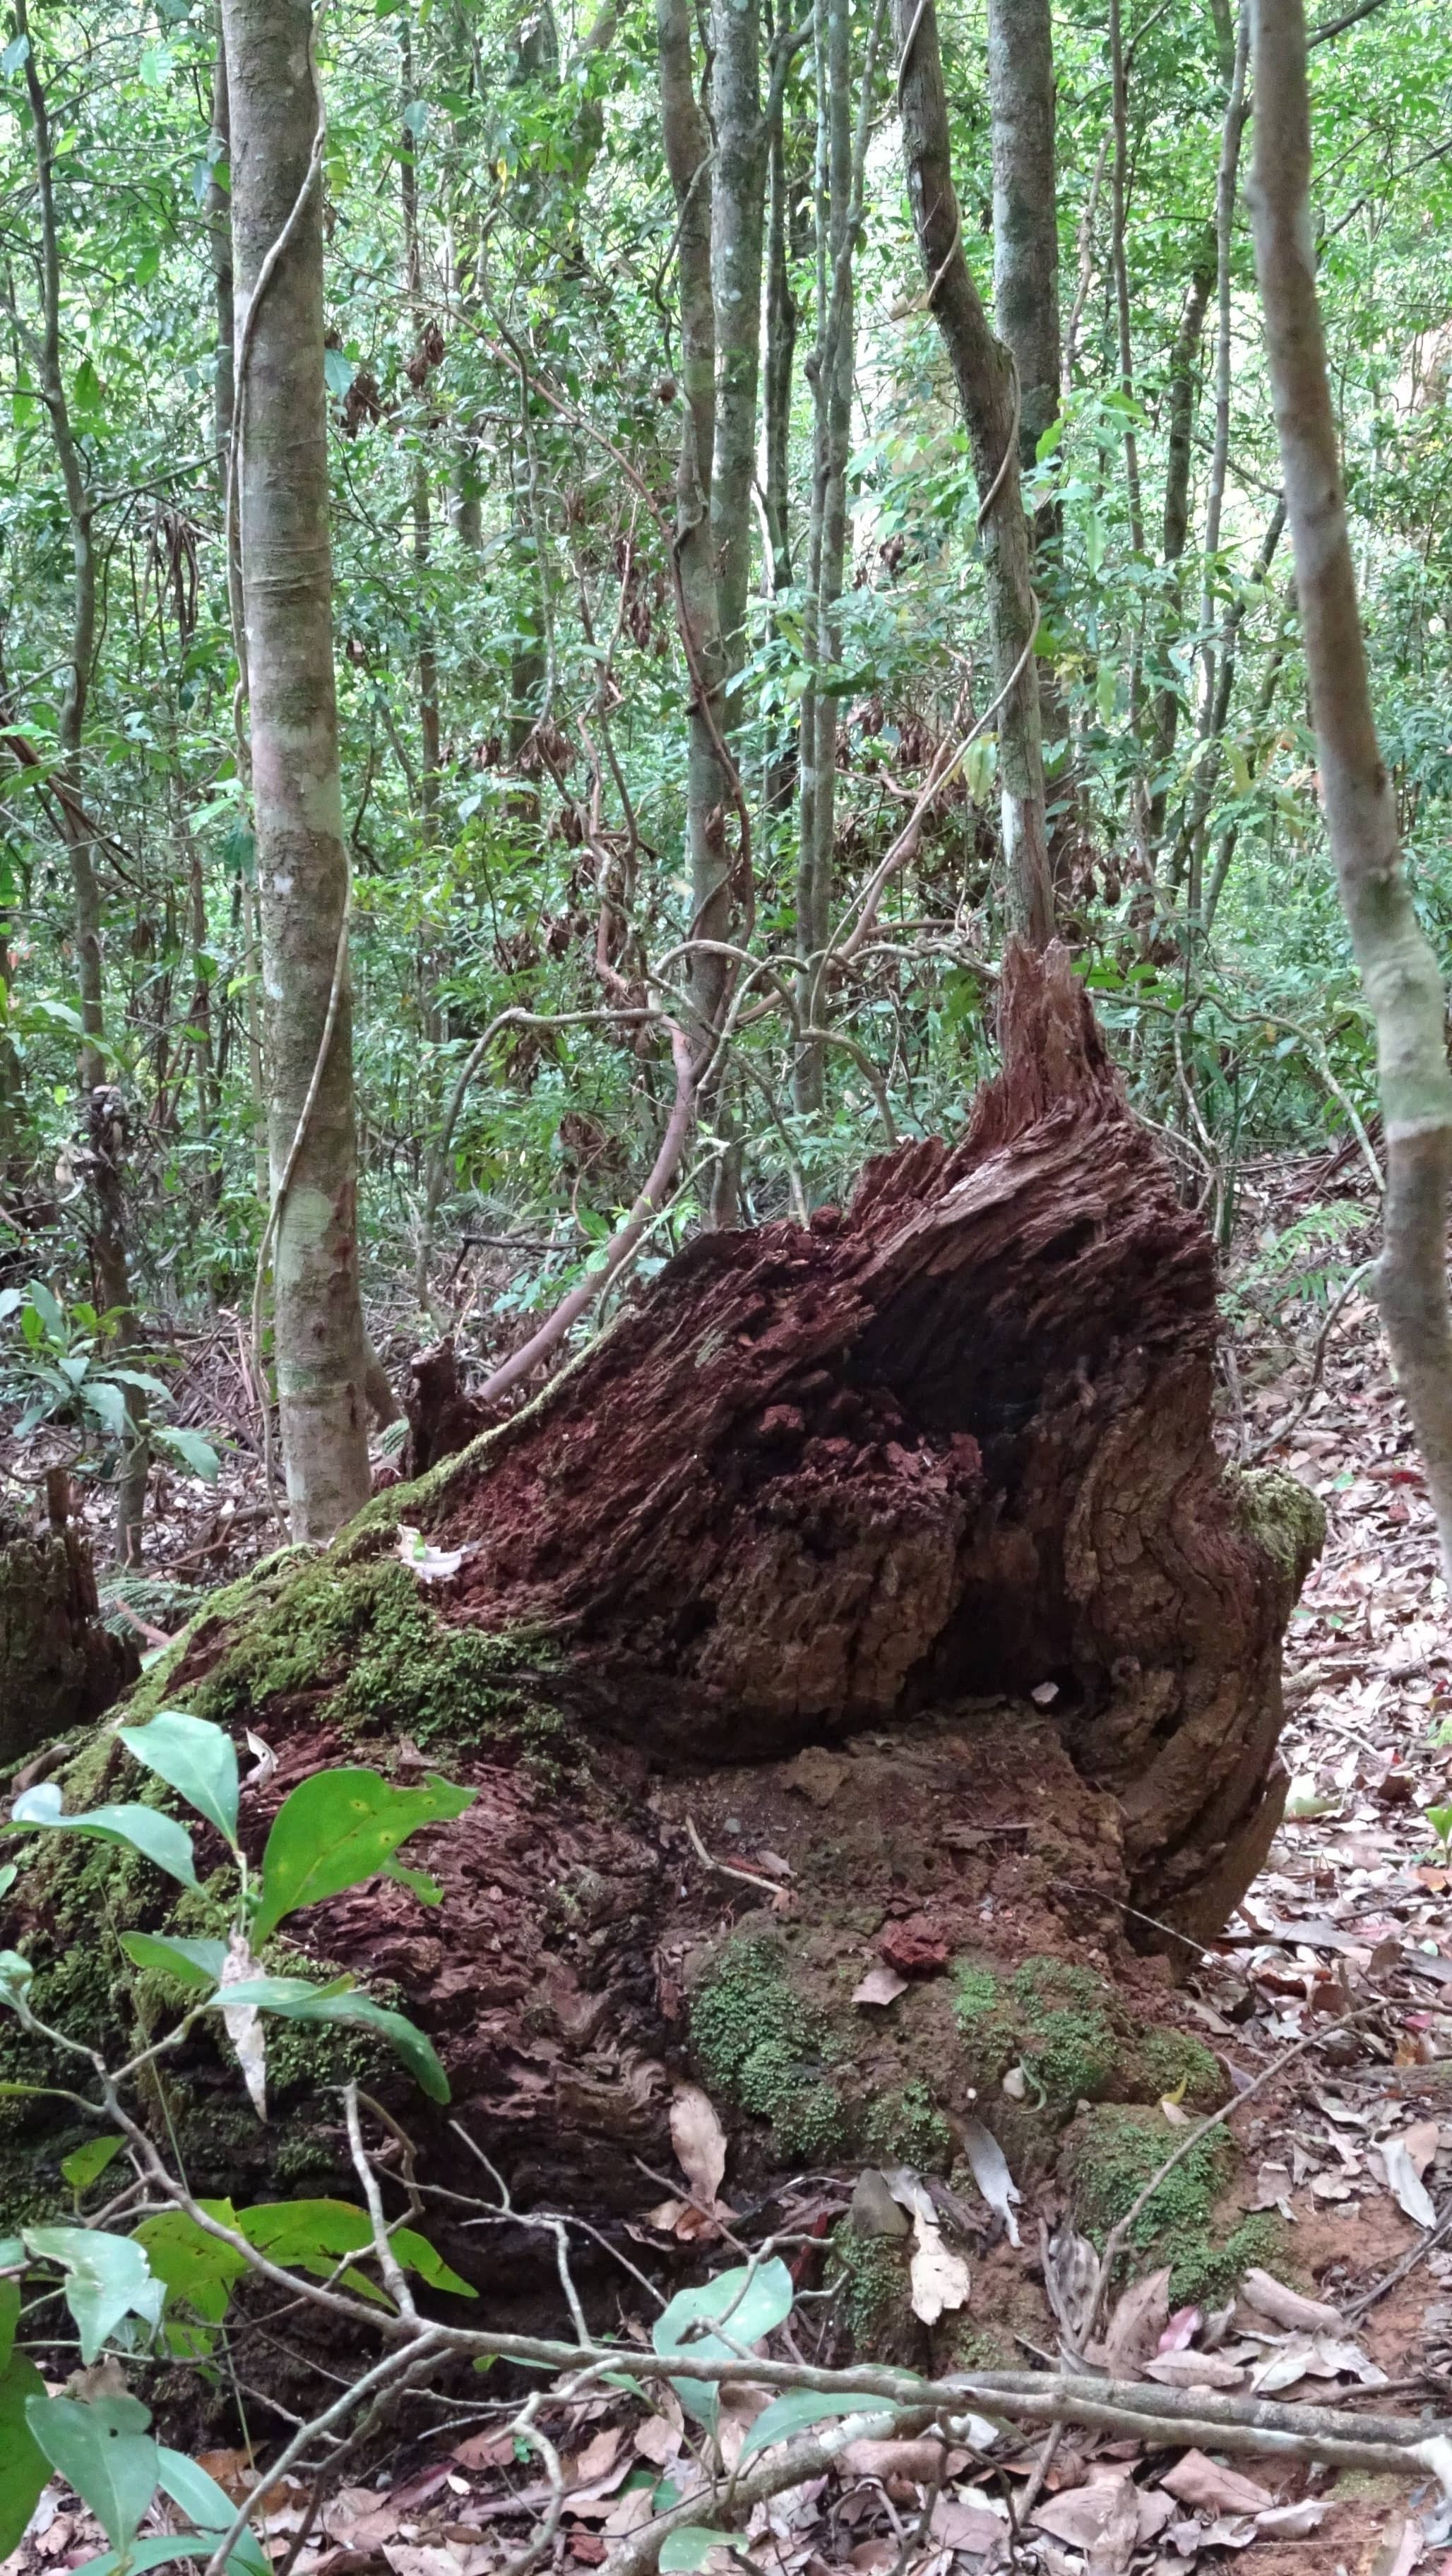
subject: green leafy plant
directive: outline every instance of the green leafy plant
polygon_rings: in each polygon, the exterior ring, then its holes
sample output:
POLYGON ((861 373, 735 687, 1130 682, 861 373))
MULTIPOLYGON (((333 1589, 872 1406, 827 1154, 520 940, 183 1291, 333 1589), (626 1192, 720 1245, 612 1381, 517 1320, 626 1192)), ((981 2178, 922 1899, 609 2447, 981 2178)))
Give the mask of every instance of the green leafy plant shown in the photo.
POLYGON ((107 1470, 143 1441, 172 1459, 189 1473, 214 1482, 218 1472, 218 1452, 197 1431, 161 1419, 172 1398, 161 1380, 111 1354, 118 1320, 85 1302, 65 1307, 42 1281, 33 1280, 24 1288, 0 1289, 0 1324, 13 1323, 16 1329, 4 1361, 0 1395, 22 1406, 14 1431, 22 1440, 47 1423, 72 1432, 78 1443, 75 1465, 82 1466, 96 1452, 107 1470))
MULTIPOLYGON (((115 1730, 128 1756, 181 1799, 226 1845, 236 1896, 226 1941, 126 1931, 120 1946, 135 1967, 176 1984, 182 2015, 117 2073, 99 2069, 99 2099, 59 2086, 13 2085, 10 2093, 55 2092, 108 2125, 62 2160, 73 2213, 0 2242, 0 2556, 16 2546, 49 2473, 62 2475, 100 2520, 111 2550, 88 2563, 87 2576, 123 2576, 171 2561, 212 2557, 237 2518, 229 2498, 197 2463, 155 2441, 147 2408, 132 2395, 49 2396, 32 2357, 16 2346, 22 2278, 67 2306, 86 2367, 115 2351, 205 2361, 227 2316, 235 2283, 255 2265, 275 2279, 340 2285, 354 2303, 392 2313, 403 2275, 457 2298, 477 2295, 414 2226, 383 2228, 376 2210, 327 2197, 235 2208, 229 2200, 194 2200, 161 2159, 127 2098, 203 2015, 221 2014, 259 2114, 265 2112, 263 2022, 269 2016, 317 2026, 349 2024, 384 2038, 434 2100, 448 2101, 449 2084, 431 2043, 414 2025, 341 1977, 322 1984, 267 1974, 255 1951, 296 1910, 388 1871, 436 1903, 441 1891, 397 1861, 398 1848, 421 1827, 458 1818, 473 1794, 437 1778, 403 1791, 363 1767, 320 1772, 291 1792, 273 1822, 255 1885, 240 1843, 237 1754, 221 1727, 169 1708, 142 1726, 115 1730), (131 2226, 122 2215, 85 2218, 83 2199, 127 2150, 135 2173, 174 2202, 131 2226), (193 2526, 191 2533, 138 2537, 158 2492, 193 2526)), ((198 1884, 191 1826, 153 1805, 117 1801, 69 1815, 53 1781, 21 1794, 2 1830, 27 1837, 66 1833, 134 1851, 188 1889, 198 1884)), ((14 1950, 0 1952, 0 2004, 62 2059, 98 2070, 92 2051, 35 2016, 31 1962, 14 1950)), ((249 2532, 238 2531, 227 2554, 228 2576, 266 2576, 267 2560, 249 2532)), ((18 1863, 0 1867, 0 1896, 16 1884, 18 1863)), ((121 2213, 134 2195, 115 2195, 121 2213)))

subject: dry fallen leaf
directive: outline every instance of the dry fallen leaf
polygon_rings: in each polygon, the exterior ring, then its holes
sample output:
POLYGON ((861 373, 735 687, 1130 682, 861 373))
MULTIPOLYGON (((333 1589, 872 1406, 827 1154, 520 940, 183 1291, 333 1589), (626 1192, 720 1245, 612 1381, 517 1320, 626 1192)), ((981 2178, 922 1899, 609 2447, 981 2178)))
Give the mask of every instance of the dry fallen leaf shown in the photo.
POLYGON ((1290 2288, 1262 2269, 1254 2267, 1245 2274, 1240 2291, 1241 2300, 1264 2318, 1287 2329, 1302 2329, 1313 2333, 1325 2329, 1340 2332, 1344 2322, 1336 2308, 1304 2296, 1290 2288))
POLYGON ((708 2209, 714 2206, 724 2174, 727 2155, 726 2133, 712 2103, 701 2087, 679 2080, 673 2089, 669 2118, 670 2133, 677 2160, 695 2195, 708 2209))
POLYGON ((876 2478, 885 2481, 890 2477, 927 2485, 954 2475, 967 2464, 969 2455, 963 2450, 945 2450, 942 2441, 935 2434, 912 2437, 858 2440, 846 2446, 839 2456, 839 2471, 849 2476, 876 2478))
POLYGON ((886 2007, 907 1990, 908 1982, 896 1969, 884 1963, 876 1965, 869 1969, 853 1992, 852 2001, 857 2005, 886 2007))
POLYGON ((567 2466, 566 2481, 568 2485, 589 2484, 606 2476, 614 2463, 624 2437, 624 2426, 602 2427, 567 2466))
POLYGON ((1406 2135, 1382 2140, 1373 2152, 1380 2155, 1388 2188, 1404 2213, 1418 2227, 1429 2229, 1437 2223, 1435 2208, 1409 2151, 1406 2135))
POLYGON ((911 2302, 914 2312, 924 2324, 934 2325, 945 2312, 965 2306, 970 2294, 970 2275, 966 2262, 948 2249, 934 2220, 918 2208, 915 2218, 915 2237, 910 2263, 911 2302))
POLYGON ((928 2535, 942 2549, 986 2554, 1005 2539, 1007 2531, 1006 2519, 995 2514, 984 2504, 939 2495, 934 2505, 928 2535))
POLYGON ((1199 2450, 1190 2449, 1160 2481, 1161 2487, 1183 2504, 1217 2513, 1256 2513, 1273 2507, 1277 2500, 1267 2489, 1231 2470, 1220 2467, 1199 2450))
POLYGON ((643 2457, 662 2469, 678 2456, 683 2442, 683 2429, 680 2423, 672 2423, 664 2413, 654 2413, 637 2427, 633 2439, 634 2449, 643 2457))
POLYGON ((1021 2244, 1014 2208, 1022 2200, 1002 2148, 993 2133, 980 2121, 971 2119, 962 2123, 960 2135, 978 2190, 990 2209, 1003 2223, 1009 2245, 1015 2249, 1021 2244))
POLYGON ((1104 2362, 1112 2377, 1136 2377, 1154 2352, 1168 2323, 1168 2294, 1170 2267, 1163 2267, 1129 2286, 1117 2301, 1104 2336, 1104 2362))

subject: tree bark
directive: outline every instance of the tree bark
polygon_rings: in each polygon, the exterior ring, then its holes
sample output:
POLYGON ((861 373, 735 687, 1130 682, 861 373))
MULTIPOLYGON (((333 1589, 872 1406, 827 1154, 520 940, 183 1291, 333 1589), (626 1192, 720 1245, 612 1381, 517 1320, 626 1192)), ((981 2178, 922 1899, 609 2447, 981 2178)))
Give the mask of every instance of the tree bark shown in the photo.
MULTIPOLYGON (((732 911, 726 825, 731 793, 719 749, 723 721, 726 654, 712 532, 712 497, 716 428, 716 313, 712 277, 713 196, 712 143, 695 91, 689 0, 657 0, 657 30, 664 144, 677 207, 682 426, 676 485, 676 561, 680 611, 691 681, 686 800, 686 837, 694 940, 721 942, 729 937, 732 911)), ((714 1025, 726 984, 725 960, 699 952, 689 961, 687 986, 701 1027, 714 1025)))
POLYGON ((100 1621, 95 1575, 86 1542, 59 1515, 43 1536, 24 1531, 8 1515, 0 1514, 0 1771, 14 1765, 37 1746, 102 1714, 138 1674, 139 1656, 135 1642, 112 1636, 100 1621))
POLYGON ((1376 1025, 1388 1179, 1383 1251, 1377 1268, 1377 1294, 1394 1368, 1422 1451, 1446 1565, 1452 1580, 1452 1327, 1447 1288, 1445 1236, 1448 1186, 1452 1176, 1452 1082, 1445 1045, 1445 1002, 1437 960, 1416 915, 1400 845, 1393 787, 1377 742, 1318 297, 1310 204, 1311 138, 1303 0, 1253 0, 1255 130, 1252 205, 1256 255, 1327 832, 1357 962, 1376 1025))
POLYGON ((1029 538, 1022 505, 1011 357, 991 331, 963 251, 961 217, 952 177, 945 92, 934 1, 893 0, 904 155, 910 199, 932 305, 948 351, 970 437, 983 516, 982 534, 996 689, 1005 695, 999 725, 1007 917, 1014 932, 1041 946, 1053 933, 1053 897, 1047 847, 1038 674, 1031 643, 1038 616, 1031 583, 1029 538))
POLYGON ((1024 472, 1033 468, 1039 439, 1058 415, 1061 361, 1058 274, 1054 73, 1051 0, 991 0, 988 27, 988 58, 993 170, 994 290, 996 329, 1014 356, 1019 378, 1020 462, 1024 472))
POLYGON ((740 721, 729 684, 743 661, 755 518, 752 495, 757 466, 757 424, 762 256, 767 141, 760 91, 760 0, 716 0, 712 15, 712 108, 715 148, 711 201, 711 284, 715 313, 716 361, 715 436, 709 515, 719 593, 719 624, 728 681, 726 707, 728 732, 740 721))
POLYGON ((269 1081, 269 1156, 274 1207, 275 1353, 284 1468, 295 1539, 327 1539, 369 1492, 363 1324, 358 1279, 357 1186, 347 935, 347 898, 333 657, 323 350, 320 95, 313 70, 308 0, 223 0, 233 144, 233 238, 238 287, 248 301, 237 383, 239 520, 249 688, 269 1081))
POLYGON ((213 406, 215 447, 219 479, 225 486, 233 425, 235 317, 234 280, 230 211, 230 122, 225 41, 219 0, 215 8, 215 64, 211 119, 209 171, 205 205, 217 327, 213 406), (225 166, 228 175, 224 183, 217 173, 225 166))
MULTIPOLYGON (((1180 636, 1183 587, 1178 576, 1188 537, 1197 363, 1210 296, 1215 283, 1213 241, 1203 249, 1192 272, 1189 293, 1170 359, 1162 549, 1164 567, 1176 574, 1168 607, 1169 625, 1163 647, 1180 636)), ((1152 701, 1151 770, 1147 833, 1151 854, 1160 847, 1164 835, 1169 783, 1167 774, 1178 736, 1182 683, 1166 673, 1152 701)))

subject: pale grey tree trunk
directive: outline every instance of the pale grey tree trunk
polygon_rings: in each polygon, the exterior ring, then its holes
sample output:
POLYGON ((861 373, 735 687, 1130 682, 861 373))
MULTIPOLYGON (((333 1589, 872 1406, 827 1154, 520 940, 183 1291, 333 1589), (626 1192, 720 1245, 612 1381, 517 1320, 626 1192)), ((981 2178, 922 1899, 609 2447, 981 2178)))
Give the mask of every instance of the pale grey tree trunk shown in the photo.
POLYGON ((1311 139, 1304 0, 1252 0, 1256 145, 1251 196, 1256 256, 1326 825, 1357 962, 1376 1025, 1387 1164, 1384 1243, 1377 1269, 1377 1295, 1394 1366, 1424 1459, 1448 1577, 1452 1582, 1452 1322, 1448 1302, 1446 1227, 1452 1164, 1452 1085, 1445 1040, 1445 998, 1437 960, 1417 917, 1400 845, 1394 789, 1378 743, 1345 509, 1344 488, 1317 289, 1310 201, 1311 139))
POLYGON ((242 308, 237 371, 237 483, 269 1079, 269 1157, 275 1208, 275 1361, 285 1474, 294 1538, 326 1541, 368 1496, 366 1349, 359 1288, 356 1155, 346 921, 347 897, 333 656, 323 344, 320 92, 314 73, 308 0, 223 0, 232 136, 232 217, 236 284, 242 308))

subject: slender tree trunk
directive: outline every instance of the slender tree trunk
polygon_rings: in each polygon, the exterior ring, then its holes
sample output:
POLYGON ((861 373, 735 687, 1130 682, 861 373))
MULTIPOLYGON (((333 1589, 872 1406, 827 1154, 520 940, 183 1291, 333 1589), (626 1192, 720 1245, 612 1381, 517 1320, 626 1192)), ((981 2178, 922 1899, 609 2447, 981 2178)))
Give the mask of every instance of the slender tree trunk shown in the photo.
MULTIPOLYGON (((712 494, 716 425, 716 318, 712 276, 712 145, 694 86, 690 0, 656 0, 664 144, 678 211, 678 256, 683 416, 676 489, 676 559, 683 629, 691 671, 686 830, 692 904, 691 937, 720 942, 729 936, 732 914, 726 821, 731 795, 717 744, 724 718, 725 654, 712 532, 712 494)), ((697 1022, 708 1028, 715 1020, 727 979, 724 959, 699 953, 690 960, 688 988, 697 1022)))
MULTIPOLYGON (((1188 537, 1197 364, 1215 271, 1212 243, 1209 255, 1198 258, 1170 361, 1167 412, 1167 443, 1162 545, 1165 570, 1175 576, 1170 586, 1163 648, 1181 635, 1182 587, 1178 572, 1188 537)), ((1152 855, 1163 843, 1169 788, 1168 772, 1176 748, 1182 686, 1165 671, 1152 700, 1151 769, 1147 832, 1152 855)))
MULTIPOLYGON (((72 429, 61 361, 61 278, 49 106, 29 31, 25 0, 17 0, 16 29, 28 42, 25 71, 33 128, 39 202, 42 297, 41 383, 65 496, 74 570, 71 628, 57 728, 57 775, 70 865, 82 1037, 78 1067, 90 1153, 89 1170, 96 1220, 91 1242, 100 1305, 114 1316, 117 1340, 123 1347, 135 1345, 138 1329, 130 1289, 124 1174, 127 1122, 124 1098, 106 1079, 101 902, 82 782, 82 749, 96 636, 97 586, 93 523, 94 505, 72 429)), ((139 1558, 148 1461, 137 1398, 128 1391, 128 1411, 137 1427, 121 1463, 117 1492, 117 1553, 125 1562, 139 1558)))
POLYGON ((267 1090, 261 999, 262 964, 256 888, 244 881, 242 889, 242 918, 246 979, 246 1015, 249 1082, 251 1102, 255 1194, 265 1208, 270 1202, 267 1145, 267 1090))
MULTIPOLYGON (((437 649, 427 589, 432 537, 428 453, 427 356, 423 348, 422 262, 418 202, 417 142, 408 114, 416 99, 410 22, 406 7, 399 20, 405 112, 398 141, 405 268, 405 297, 418 364, 424 372, 416 388, 415 421, 417 444, 411 467, 411 513, 415 580, 414 613, 418 621, 417 671, 420 743, 419 818, 425 850, 431 852, 437 845, 441 743, 437 649)), ((425 1036, 436 1044, 443 1033, 437 997, 438 962, 426 931, 420 937, 418 968, 420 1016, 425 1036)))
POLYGON ((715 0, 712 16, 712 100, 715 146, 711 207, 711 279, 716 335, 716 402, 710 516, 719 598, 718 614, 728 683, 726 710, 728 731, 740 720, 729 684, 743 661, 755 518, 752 495, 757 463, 757 417, 766 143, 760 88, 760 0, 715 0))
POLYGON ((1031 581, 1029 536, 1021 500, 1011 357, 991 331, 963 251, 960 214, 952 177, 945 95, 934 1, 892 0, 906 169, 911 203, 932 304, 949 354, 970 437, 983 514, 983 546, 997 693, 1005 693, 999 724, 1007 914, 1010 927, 1038 947, 1053 934, 1053 898, 1047 850, 1038 674, 1031 643, 1037 615, 1031 581))
POLYGON ((989 0, 988 63, 992 142, 995 328, 1014 356, 1019 380, 1021 465, 1026 472, 1035 462, 1038 441, 1057 416, 1061 365, 1056 184, 1055 97, 1050 0, 989 0))
MULTIPOLYGON (((1250 29, 1248 0, 1242 0, 1218 167, 1215 222, 1217 273, 1217 320, 1214 439, 1207 496, 1201 617, 1204 659, 1204 703, 1208 711, 1215 697, 1217 656, 1212 633, 1218 556, 1229 454, 1232 364, 1232 244, 1242 136, 1250 110, 1246 92, 1250 29)), ((1198 887, 1192 890, 1192 910, 1196 908, 1198 887)))
POLYGON ((326 1540, 368 1496, 369 1478, 364 1384, 366 1356, 359 1288, 347 900, 332 637, 323 333, 320 92, 313 68, 308 0, 223 0, 233 139, 233 229, 238 288, 250 299, 244 329, 250 350, 237 382, 240 540, 249 677, 264 997, 268 1025, 270 1170, 275 1211, 275 1356, 285 1472, 295 1539, 326 1540))
MULTIPOLYGON (((806 367, 813 395, 813 472, 809 526, 806 630, 811 667, 800 710, 800 793, 797 888, 798 1004, 804 1022, 813 1019, 818 968, 830 931, 831 870, 835 817, 836 696, 817 682, 838 658, 840 623, 836 613, 844 572, 846 427, 854 352, 851 265, 834 293, 848 213, 850 133, 850 0, 817 0, 814 18, 817 117, 815 195, 817 335, 806 367)), ((824 1103, 824 1047, 809 1037, 800 1047, 793 1068, 793 1102, 799 1114, 819 1111, 824 1103)))
MULTIPOLYGON (((1111 169, 1112 207, 1112 268, 1118 336, 1120 390, 1128 406, 1134 403, 1134 374, 1126 232, 1128 169, 1128 69, 1122 37, 1121 0, 1109 0, 1113 147, 1111 169)), ((1137 435, 1131 413, 1126 416, 1124 431, 1125 470, 1132 546, 1137 555, 1145 552, 1144 521, 1137 435)))
POLYGON ((790 486, 790 435, 794 365, 799 315, 791 284, 791 196, 782 117, 777 117, 770 137, 764 388, 764 502, 772 560, 772 589, 779 592, 790 585, 792 574, 789 516, 790 486))
POLYGON ((1310 204, 1311 141, 1304 0, 1253 0, 1255 137, 1252 207, 1256 254, 1327 831, 1359 968, 1376 1024, 1388 1178, 1383 1249, 1377 1268, 1377 1294, 1393 1364, 1423 1456, 1448 1576, 1452 1582, 1452 1329, 1446 1271, 1447 1198, 1452 1172, 1452 1083, 1445 1042, 1445 1000, 1437 960, 1416 916, 1399 841, 1394 793, 1376 735, 1317 290, 1310 204))
POLYGON ((233 422, 235 321, 234 310, 234 279, 230 213, 230 122, 226 55, 220 0, 215 9, 215 63, 211 123, 211 156, 205 204, 217 326, 217 346, 214 379, 214 438, 219 480, 225 485, 233 422))

